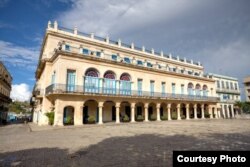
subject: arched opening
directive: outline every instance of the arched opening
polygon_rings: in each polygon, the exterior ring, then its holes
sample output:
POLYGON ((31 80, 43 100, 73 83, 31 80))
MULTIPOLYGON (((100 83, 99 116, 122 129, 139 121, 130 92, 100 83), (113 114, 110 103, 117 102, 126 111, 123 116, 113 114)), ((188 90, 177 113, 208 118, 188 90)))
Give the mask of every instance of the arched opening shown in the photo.
POLYGON ((135 120, 138 121, 143 121, 145 117, 144 110, 144 104, 142 102, 138 102, 137 104, 136 102, 135 109, 135 120))
POLYGON ((171 119, 173 120, 177 120, 177 105, 174 103, 172 103, 171 106, 171 119))
POLYGON ((116 112, 115 103, 112 101, 106 101, 105 103, 104 101, 103 108, 103 121, 104 123, 109 122, 115 121, 116 119, 116 112))
POLYGON ((99 93, 100 89, 100 82, 99 73, 96 69, 92 68, 89 69, 85 72, 84 83, 85 92, 94 93, 99 93))
POLYGON ((207 85, 203 85, 203 96, 206 97, 208 96, 208 89, 207 85))
POLYGON ((201 108, 201 104, 197 104, 197 118, 201 118, 202 116, 201 108))
POLYGON ((104 78, 103 89, 103 93, 108 94, 116 94, 116 76, 114 72, 112 71, 108 71, 104 73, 104 78))
POLYGON ((186 119, 187 115, 186 117, 186 107, 184 103, 183 102, 180 106, 180 113, 181 119, 186 119))
POLYGON ((167 120, 168 119, 167 108, 167 104, 163 103, 161 103, 160 108, 160 119, 163 120, 167 120))
POLYGON ((193 94, 193 87, 194 87, 192 83, 189 83, 187 89, 188 95, 192 96, 193 94))
POLYGON ((228 112, 227 105, 224 105, 224 118, 228 118, 228 112))
POLYGON ((123 73, 120 77, 120 94, 123 95, 131 95, 131 78, 129 74, 127 73, 123 73))
POLYGON ((195 88, 196 96, 201 96, 201 89, 200 91, 201 87, 200 84, 196 84, 195 88))
POLYGON ((150 103, 148 107, 148 120, 153 121, 155 121, 157 119, 156 108, 156 104, 154 103, 150 103))
POLYGON ((74 125, 74 107, 70 106, 66 106, 65 108, 64 106, 63 119, 63 124, 66 125, 74 125))
POLYGON ((123 101, 122 103, 121 101, 120 108, 120 118, 122 122, 129 122, 131 119, 131 106, 129 102, 125 101, 123 101), (126 119, 127 117, 128 119, 128 120, 126 119))
POLYGON ((84 103, 83 112, 83 124, 94 123, 98 122, 99 120, 99 113, 98 102, 94 100, 89 100, 84 103))

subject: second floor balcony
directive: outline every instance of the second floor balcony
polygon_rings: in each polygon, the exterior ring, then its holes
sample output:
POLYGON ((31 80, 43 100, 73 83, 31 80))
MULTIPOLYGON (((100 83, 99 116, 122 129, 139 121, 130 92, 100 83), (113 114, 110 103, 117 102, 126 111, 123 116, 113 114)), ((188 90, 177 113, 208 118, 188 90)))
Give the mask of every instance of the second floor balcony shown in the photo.
POLYGON ((163 99, 176 100, 197 101, 205 101, 218 102, 220 98, 211 96, 193 95, 182 94, 170 93, 161 92, 147 91, 139 90, 125 89, 113 88, 103 87, 80 85, 59 84, 52 84, 46 88, 45 92, 46 96, 48 96, 54 94, 74 94, 91 95, 106 96, 110 96, 138 98, 146 98, 163 99))
POLYGON ((227 93, 240 95, 240 90, 230 89, 221 88, 217 88, 216 91, 218 93, 227 93))

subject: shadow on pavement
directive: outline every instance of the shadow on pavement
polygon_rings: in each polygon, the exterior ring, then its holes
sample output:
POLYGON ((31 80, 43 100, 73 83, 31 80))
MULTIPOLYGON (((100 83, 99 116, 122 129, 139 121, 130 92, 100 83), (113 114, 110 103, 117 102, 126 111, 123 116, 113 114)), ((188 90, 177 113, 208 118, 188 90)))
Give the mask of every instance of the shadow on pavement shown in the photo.
POLYGON ((96 144, 80 150, 72 154, 69 154, 67 149, 51 148, 29 149, 12 152, 0 153, 0 166, 42 166, 40 167, 49 166, 84 166, 82 167, 114 166, 172 166, 172 151, 175 150, 250 150, 250 139, 249 141, 250 134, 235 134, 211 134, 204 136, 195 137, 182 135, 166 136, 147 134, 129 137, 114 137, 106 139, 96 144))

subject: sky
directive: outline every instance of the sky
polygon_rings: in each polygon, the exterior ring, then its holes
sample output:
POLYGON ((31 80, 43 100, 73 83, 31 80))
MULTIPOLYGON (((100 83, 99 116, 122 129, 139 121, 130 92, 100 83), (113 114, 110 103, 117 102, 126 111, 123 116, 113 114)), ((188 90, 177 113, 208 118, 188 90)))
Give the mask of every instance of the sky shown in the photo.
POLYGON ((200 61, 203 65, 206 72, 226 75, 238 78, 242 92, 242 98, 244 99, 243 83, 243 78, 250 74, 250 0, 142 0, 48 0, 24 0, 20 1, 8 0, 0 0, 0 58, 9 70, 13 78, 13 82, 11 96, 14 100, 28 100, 35 82, 35 72, 43 38, 49 20, 53 21, 57 20, 59 25, 64 27, 71 28, 77 27, 79 31, 96 34, 104 37, 108 34, 112 40, 116 40, 120 39, 124 42, 129 44, 133 42, 138 47, 144 46, 148 49, 154 48, 155 51, 167 53, 196 61, 200 61))

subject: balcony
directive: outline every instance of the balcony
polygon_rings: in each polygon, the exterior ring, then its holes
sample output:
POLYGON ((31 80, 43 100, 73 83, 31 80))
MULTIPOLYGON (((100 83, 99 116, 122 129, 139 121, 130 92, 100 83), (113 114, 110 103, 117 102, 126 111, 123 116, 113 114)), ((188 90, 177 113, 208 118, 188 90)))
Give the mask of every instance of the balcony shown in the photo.
POLYGON ((42 97, 44 94, 44 89, 36 88, 36 89, 32 91, 34 92, 32 92, 34 96, 38 97, 42 97))
POLYGON ((46 88, 45 94, 48 96, 52 94, 76 94, 91 95, 108 96, 106 95, 112 96, 138 98, 159 99, 178 100, 199 101, 208 101, 215 102, 219 101, 219 97, 203 96, 196 96, 192 95, 176 94, 167 93, 155 92, 136 90, 124 90, 112 88, 96 87, 84 87, 84 85, 76 85, 56 84, 52 84, 46 88))
POLYGON ((216 91, 218 93, 225 93, 236 94, 240 95, 240 91, 238 90, 233 89, 229 89, 217 88, 216 91))

